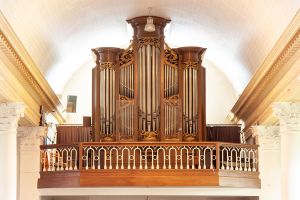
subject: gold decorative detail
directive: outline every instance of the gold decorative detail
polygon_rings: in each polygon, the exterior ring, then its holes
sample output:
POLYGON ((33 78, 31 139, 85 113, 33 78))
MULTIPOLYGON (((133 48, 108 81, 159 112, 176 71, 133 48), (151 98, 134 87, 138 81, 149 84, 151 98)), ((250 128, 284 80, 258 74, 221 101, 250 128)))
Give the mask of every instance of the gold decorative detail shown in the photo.
POLYGON ((147 141, 156 141, 157 139, 157 135, 158 135, 156 131, 144 131, 139 134, 144 137, 143 138, 142 140, 147 141))
POLYGON ((172 106, 178 106, 179 95, 174 95, 168 98, 164 98, 164 103, 172 106))
POLYGON ((196 139, 194 135, 195 134, 186 134, 183 136, 183 140, 186 141, 195 141, 196 139))
POLYGON ((178 137, 178 133, 177 133, 172 137, 164 138, 164 141, 180 141, 180 139, 178 137))
POLYGON ((178 66, 178 55, 176 51, 170 48, 168 48, 168 45, 167 47, 164 51, 164 55, 165 61, 167 64, 178 66))
POLYGON ((103 141, 109 142, 113 141, 113 138, 109 136, 105 136, 103 139, 103 141))
POLYGON ((133 51, 129 49, 124 50, 120 55, 119 58, 120 62, 120 66, 123 66, 133 61, 133 51))
POLYGON ((134 104, 134 99, 131 99, 125 96, 121 95, 120 95, 119 99, 120 97, 120 107, 126 107, 130 104, 134 104))
POLYGON ((138 48, 142 47, 143 46, 149 45, 154 46, 160 49, 160 42, 158 38, 150 37, 143 37, 145 38, 138 39, 138 48))
POLYGON ((111 62, 102 62, 98 65, 100 66, 100 70, 111 69, 115 69, 115 64, 111 62))
POLYGON ((184 65, 183 68, 192 68, 196 70, 198 69, 198 63, 196 62, 183 62, 184 65))

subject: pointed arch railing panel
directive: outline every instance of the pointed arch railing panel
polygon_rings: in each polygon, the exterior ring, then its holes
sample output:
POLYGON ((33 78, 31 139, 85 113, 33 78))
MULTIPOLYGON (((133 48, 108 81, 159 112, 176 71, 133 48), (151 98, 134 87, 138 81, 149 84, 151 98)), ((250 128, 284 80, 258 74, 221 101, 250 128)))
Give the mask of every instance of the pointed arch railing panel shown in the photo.
POLYGON ((180 170, 210 170, 217 171, 221 170, 225 171, 258 172, 258 146, 254 145, 249 145, 225 143, 204 142, 198 143, 176 143, 172 142, 166 143, 148 143, 144 142, 134 143, 81 143, 78 145, 41 145, 41 172, 62 171, 91 170, 180 170))

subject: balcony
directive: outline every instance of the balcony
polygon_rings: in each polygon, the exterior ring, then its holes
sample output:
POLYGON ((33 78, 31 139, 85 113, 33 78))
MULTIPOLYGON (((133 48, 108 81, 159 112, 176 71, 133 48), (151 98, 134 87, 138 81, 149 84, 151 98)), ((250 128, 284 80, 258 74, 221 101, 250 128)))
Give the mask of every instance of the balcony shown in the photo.
POLYGON ((41 145, 40 178, 38 182, 38 188, 53 188, 86 187, 133 186, 212 186, 254 188, 260 188, 260 182, 258 168, 258 146, 232 143, 216 142, 187 142, 183 143, 169 142, 158 142, 154 143, 146 142, 114 142, 110 143, 90 142, 83 142, 73 145, 41 145))

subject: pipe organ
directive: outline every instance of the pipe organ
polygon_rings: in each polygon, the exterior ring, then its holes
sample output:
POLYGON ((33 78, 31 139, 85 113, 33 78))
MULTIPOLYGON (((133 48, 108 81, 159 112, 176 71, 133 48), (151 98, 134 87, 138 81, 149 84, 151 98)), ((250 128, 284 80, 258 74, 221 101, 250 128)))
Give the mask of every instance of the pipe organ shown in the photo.
POLYGON ((203 56, 206 49, 199 47, 184 47, 173 49, 168 46, 164 40, 164 29, 166 25, 170 20, 158 17, 153 17, 154 24, 157 29, 153 32, 147 32, 143 30, 147 21, 147 17, 138 17, 126 21, 131 24, 134 30, 134 34, 132 42, 127 49, 123 49, 108 47, 103 47, 92 49, 96 59, 96 66, 93 70, 93 75, 92 120, 94 136, 96 141, 200 141, 205 140, 205 70, 201 65, 203 56))

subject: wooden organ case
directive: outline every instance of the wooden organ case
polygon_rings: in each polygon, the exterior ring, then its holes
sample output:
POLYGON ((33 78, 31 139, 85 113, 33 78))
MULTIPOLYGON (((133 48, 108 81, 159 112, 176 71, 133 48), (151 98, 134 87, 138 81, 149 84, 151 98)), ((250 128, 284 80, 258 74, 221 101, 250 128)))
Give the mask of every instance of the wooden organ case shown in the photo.
POLYGON ((107 47, 96 48, 92 50, 96 58, 96 66, 93 70, 92 122, 95 141, 108 141, 106 142, 119 141, 205 141, 205 128, 206 124, 205 113, 205 68, 201 65, 203 56, 206 49, 199 47, 184 47, 173 49, 168 46, 164 40, 164 29, 169 20, 159 17, 153 17, 154 24, 156 28, 154 32, 145 32, 144 28, 147 22, 147 17, 138 17, 126 21, 131 24, 134 30, 134 34, 132 42, 127 49, 123 49, 107 47))

